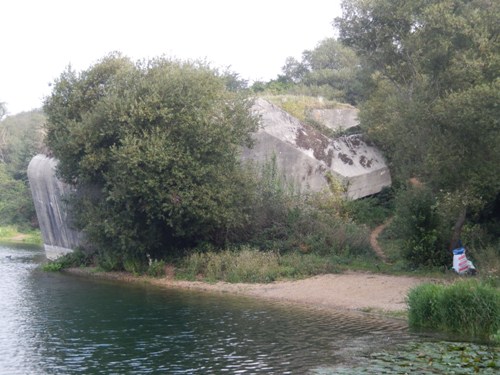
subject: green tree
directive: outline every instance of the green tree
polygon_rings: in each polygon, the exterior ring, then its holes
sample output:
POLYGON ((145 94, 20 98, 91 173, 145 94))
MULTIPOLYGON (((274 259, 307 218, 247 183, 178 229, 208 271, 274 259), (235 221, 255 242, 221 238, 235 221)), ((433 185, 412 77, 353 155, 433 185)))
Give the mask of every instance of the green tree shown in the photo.
POLYGON ((361 64, 360 60, 353 49, 344 45, 339 41, 333 38, 327 38, 319 43, 314 50, 307 50, 303 52, 303 59, 309 68, 308 74, 304 76, 303 82, 308 86, 329 86, 332 90, 335 97, 341 100, 355 105, 361 98, 361 64))
POLYGON ((451 246, 456 242, 468 210, 479 209, 483 204, 494 200, 500 191, 500 153, 499 96, 500 46, 498 18, 500 14, 500 3, 491 1, 479 0, 406 0, 396 2, 388 0, 347 0, 342 3, 343 16, 336 21, 341 41, 352 48, 371 66, 375 88, 370 98, 360 110, 361 124, 372 138, 386 151, 397 178, 403 180, 410 176, 417 176, 438 191, 450 192, 456 199, 456 206, 462 207, 450 232, 451 246))
POLYGON ((165 256, 168 251, 195 245, 200 242, 223 243, 232 232, 245 224, 245 181, 239 163, 240 146, 251 144, 250 133, 257 125, 249 110, 252 102, 227 82, 234 82, 234 77, 219 73, 200 63, 191 63, 162 59, 156 59, 135 64, 119 54, 112 54, 88 69, 78 74, 69 69, 56 81, 52 95, 46 100, 45 109, 48 116, 47 143, 60 162, 59 173, 65 181, 75 184, 82 197, 77 204, 80 209, 80 226, 99 248, 118 258, 117 267, 131 259, 145 260, 146 254, 153 256, 165 256))
POLYGON ((45 121, 45 116, 41 110, 33 110, 28 112, 24 112, 5 118, 0 124, 0 158, 6 165, 8 171, 14 178, 27 182, 26 169, 32 157, 42 149, 43 139, 43 135, 42 128, 45 121))
POLYGON ((30 192, 25 183, 22 181, 14 179, 7 171, 7 165, 0 161, 0 225, 17 225, 23 228, 29 228, 34 225, 35 212, 30 192))
POLYGON ((327 38, 318 43, 314 49, 303 51, 301 62, 293 57, 288 57, 282 69, 283 74, 277 79, 284 82, 291 83, 303 87, 308 88, 311 94, 317 94, 326 95, 329 99, 333 99, 355 104, 361 99, 362 88, 362 72, 360 60, 353 49, 342 44, 337 40, 333 38, 327 38))
POLYGON ((282 68, 282 80, 286 82, 299 83, 303 80, 305 75, 309 72, 309 68, 305 62, 301 62, 291 56, 286 58, 285 64, 282 68))
POLYGON ((27 180, 27 167, 32 157, 41 149, 42 135, 41 130, 44 120, 43 114, 39 110, 35 110, 7 117, 0 122, 0 225, 17 225, 23 228, 28 228, 36 224, 34 208, 27 180))

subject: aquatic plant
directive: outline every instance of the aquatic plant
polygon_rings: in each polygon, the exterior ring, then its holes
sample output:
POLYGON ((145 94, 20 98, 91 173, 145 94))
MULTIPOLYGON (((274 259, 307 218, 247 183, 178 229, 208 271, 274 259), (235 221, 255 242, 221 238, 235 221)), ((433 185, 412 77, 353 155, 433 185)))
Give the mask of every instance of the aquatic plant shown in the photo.
POLYGON ((62 270, 63 269, 63 265, 61 262, 55 261, 51 261, 42 265, 42 270, 46 272, 58 272, 62 270))
POLYGON ((315 368, 312 373, 318 375, 335 375, 386 374, 468 374, 474 373, 489 374, 497 374, 500 368, 500 348, 491 346, 457 342, 424 342, 422 343, 411 343, 400 347, 393 351, 386 350, 370 354, 367 358, 358 362, 355 366, 345 364, 331 368, 315 368))
POLYGON ((494 339, 493 335, 497 335, 500 328, 500 290, 476 280, 462 280, 449 285, 422 284, 409 292, 407 301, 409 308, 408 318, 410 327, 417 329, 436 329, 440 331, 467 336, 472 338, 489 339, 494 339))

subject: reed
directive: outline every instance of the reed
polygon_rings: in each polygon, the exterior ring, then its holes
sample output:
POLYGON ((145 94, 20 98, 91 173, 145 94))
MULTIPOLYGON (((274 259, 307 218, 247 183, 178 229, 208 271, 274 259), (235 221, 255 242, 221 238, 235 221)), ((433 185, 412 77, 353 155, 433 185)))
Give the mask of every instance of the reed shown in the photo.
POLYGON ((474 338, 487 339, 497 335, 500 328, 500 290, 478 280, 462 280, 449 285, 423 284, 411 290, 407 299, 409 310, 408 317, 410 327, 418 329, 434 329, 444 332, 462 335, 474 338))

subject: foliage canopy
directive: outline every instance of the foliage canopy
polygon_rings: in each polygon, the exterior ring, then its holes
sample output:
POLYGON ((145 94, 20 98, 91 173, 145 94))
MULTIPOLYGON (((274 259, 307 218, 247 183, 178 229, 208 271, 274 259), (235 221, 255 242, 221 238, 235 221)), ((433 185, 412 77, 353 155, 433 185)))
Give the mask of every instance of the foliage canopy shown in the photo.
POLYGON ((288 57, 278 78, 265 84, 258 82, 252 86, 255 91, 266 91, 273 94, 287 94, 314 96, 319 96, 344 103, 357 104, 362 98, 363 71, 358 57, 353 49, 344 45, 334 38, 326 38, 318 43, 314 49, 304 50, 300 61, 293 57, 288 57))
POLYGON ((110 54, 87 70, 78 74, 70 69, 66 70, 55 83, 52 95, 46 99, 45 110, 48 116, 47 133, 47 144, 59 160, 59 174, 65 181, 76 185, 79 192, 86 192, 77 200, 80 226, 98 248, 134 257, 159 256, 169 249, 193 245, 204 241, 223 242, 228 232, 245 224, 245 215, 239 203, 245 200, 244 175, 239 165, 239 147, 252 143, 249 134, 257 125, 249 110, 251 101, 227 85, 231 80, 202 63, 177 61, 161 58, 135 63, 119 54, 110 54))
POLYGON ((385 152, 390 161, 396 181, 404 181, 411 177, 416 177, 436 192, 451 194, 460 213, 454 226, 448 228, 453 243, 457 238, 467 212, 479 211, 484 205, 497 199, 500 191, 500 106, 500 46, 498 17, 500 13, 499 2, 479 0, 405 0, 396 2, 388 0, 347 0, 342 2, 343 16, 336 19, 341 41, 355 50, 372 71, 373 90, 368 100, 362 105, 360 113, 361 126, 385 152))
POLYGON ((24 229, 29 229, 36 224, 36 217, 27 179, 27 167, 32 157, 41 149, 43 136, 41 131, 45 118, 40 110, 34 110, 29 112, 24 112, 13 116, 9 116, 0 121, 0 225, 16 225, 24 229))

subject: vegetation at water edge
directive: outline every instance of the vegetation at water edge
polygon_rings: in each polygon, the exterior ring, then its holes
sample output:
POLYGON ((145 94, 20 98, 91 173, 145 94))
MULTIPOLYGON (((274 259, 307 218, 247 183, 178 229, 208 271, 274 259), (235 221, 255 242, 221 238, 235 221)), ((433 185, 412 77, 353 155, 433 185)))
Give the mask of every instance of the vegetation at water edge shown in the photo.
POLYGON ((349 265, 390 272, 449 272, 453 250, 461 239, 481 276, 498 278, 500 270, 500 145, 498 2, 451 0, 428 1, 344 0, 343 14, 334 21, 338 37, 319 41, 315 47, 304 51, 301 58, 287 58, 278 78, 249 85, 235 73, 216 69, 204 62, 157 58, 135 62, 120 53, 111 53, 80 73, 68 68, 53 82, 51 94, 46 98, 43 110, 15 116, 5 116, 5 107, 0 105, 0 225, 16 224, 21 231, 37 227, 26 178, 26 167, 31 156, 42 149, 59 160, 58 173, 63 180, 74 185, 76 194, 68 199, 77 217, 77 229, 85 233, 87 242, 82 249, 84 259, 105 269, 157 274, 168 263, 190 278, 245 280, 270 280, 331 271, 349 265), (328 175, 330 186, 318 194, 298 190, 279 169, 272 157, 263 166, 240 162, 241 147, 249 147, 258 121, 249 111, 256 95, 267 97, 306 122, 311 105, 332 108, 346 102, 359 108, 359 126, 355 130, 385 153, 394 185, 376 195, 353 202, 345 201, 343 183, 328 175), (392 218, 380 240, 389 261, 385 263, 373 255, 369 240, 370 230, 392 218), (248 269, 262 266, 268 261, 266 275, 250 275, 248 269))
POLYGON ((417 329, 434 330, 480 339, 489 339, 496 340, 500 339, 500 290, 478 280, 461 280, 448 285, 426 283, 418 286, 409 292, 407 303, 409 308, 408 318, 410 327, 417 329))
POLYGON ((311 373, 319 375, 334 375, 393 374, 470 374, 474 373, 487 374, 496 374, 500 368, 500 348, 495 346, 482 345, 464 342, 451 342, 447 343, 439 342, 418 342, 400 346, 392 350, 386 350, 373 353, 352 366, 343 365, 332 368, 317 368, 311 373))
POLYGON ((33 229, 28 231, 24 230, 20 232, 17 226, 10 225, 8 226, 0 226, 0 242, 7 243, 20 243, 32 245, 41 245, 42 243, 41 234, 39 230, 33 229))

